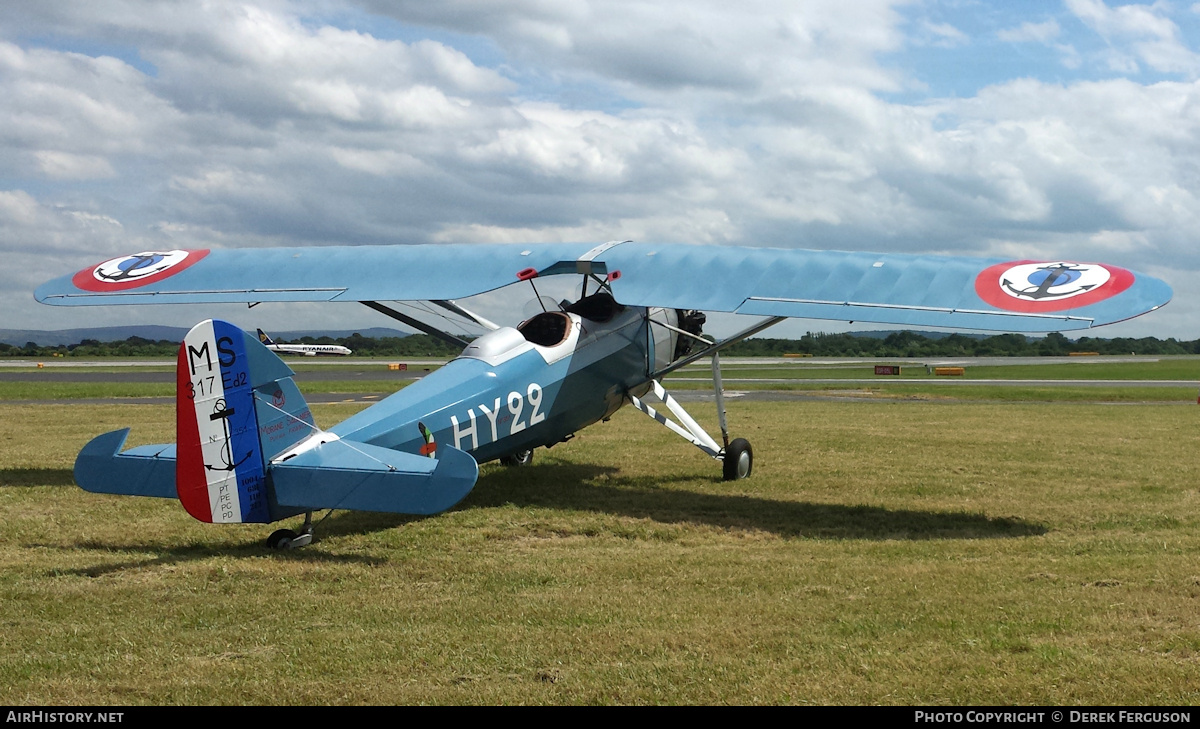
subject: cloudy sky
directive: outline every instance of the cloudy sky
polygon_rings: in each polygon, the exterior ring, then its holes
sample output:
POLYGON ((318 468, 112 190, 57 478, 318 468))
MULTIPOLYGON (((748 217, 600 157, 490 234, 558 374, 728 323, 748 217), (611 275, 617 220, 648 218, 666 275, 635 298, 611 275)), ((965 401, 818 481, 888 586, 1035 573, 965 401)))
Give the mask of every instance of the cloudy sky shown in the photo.
MULTIPOLYGON (((391 321, 356 305, 231 307, 45 307, 32 302, 35 285, 112 256, 154 248, 387 243, 635 240, 1105 261, 1159 276, 1175 288, 1175 301, 1161 312, 1096 331, 1095 335, 1200 338, 1200 85, 1200 3, 1184 0, 1132 3, 1109 0, 743 0, 440 0, 77 0, 5 0, 0 6, 0 306, 0 328, 62 328, 131 322, 185 325, 218 313, 250 328, 385 327, 391 321)), ((824 322, 795 322, 782 334, 835 330, 824 322)))

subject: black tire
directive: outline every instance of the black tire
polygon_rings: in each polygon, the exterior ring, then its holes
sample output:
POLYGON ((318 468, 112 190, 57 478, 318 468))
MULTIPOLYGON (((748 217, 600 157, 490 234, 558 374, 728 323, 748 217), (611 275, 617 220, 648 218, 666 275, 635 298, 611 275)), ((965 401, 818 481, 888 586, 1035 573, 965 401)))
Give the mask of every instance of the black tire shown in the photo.
POLYGON ((266 540, 266 546, 271 549, 281 550, 289 548, 291 541, 296 538, 297 533, 289 529, 281 529, 272 533, 266 540))
POLYGON ((532 465, 533 459, 533 450, 524 450, 500 458, 500 463, 505 466, 512 467, 519 467, 532 465))
POLYGON ((723 461, 723 476, 725 481, 739 480, 750 476, 753 464, 753 455, 751 445, 747 440, 739 438, 732 441, 726 449, 723 461))

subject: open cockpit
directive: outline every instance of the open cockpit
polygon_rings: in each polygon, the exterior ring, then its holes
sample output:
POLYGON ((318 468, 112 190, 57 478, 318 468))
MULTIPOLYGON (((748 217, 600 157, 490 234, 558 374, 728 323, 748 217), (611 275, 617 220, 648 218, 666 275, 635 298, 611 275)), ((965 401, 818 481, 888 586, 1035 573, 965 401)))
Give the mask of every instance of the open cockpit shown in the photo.
POLYGON ((559 311, 546 311, 538 314, 520 324, 517 328, 526 340, 539 346, 550 347, 556 346, 564 342, 569 338, 572 327, 572 320, 566 313, 559 311))

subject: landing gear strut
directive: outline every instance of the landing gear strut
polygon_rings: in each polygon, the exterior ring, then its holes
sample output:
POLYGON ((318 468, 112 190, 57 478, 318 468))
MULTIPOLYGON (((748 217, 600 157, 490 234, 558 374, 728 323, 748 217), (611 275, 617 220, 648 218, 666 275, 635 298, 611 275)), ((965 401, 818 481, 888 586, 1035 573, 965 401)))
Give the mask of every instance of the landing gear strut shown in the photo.
POLYGON ((628 398, 635 407, 658 422, 691 442, 709 456, 723 462, 723 478, 727 481, 743 479, 751 474, 753 463, 753 453, 749 441, 741 438, 729 442, 722 386, 719 369, 719 359, 714 355, 714 381, 719 420, 725 445, 721 447, 655 379, 651 381, 651 393, 678 419, 679 423, 674 422, 636 396, 629 394, 628 398))
POLYGON ((680 312, 683 329, 654 319, 647 320, 652 324, 664 327, 705 345, 699 352, 687 354, 691 347, 683 347, 681 338, 677 343, 674 362, 652 374, 649 381, 651 391, 678 419, 682 426, 671 421, 631 393, 627 393, 628 400, 641 411, 691 442, 714 459, 722 461, 724 481, 745 479, 751 474, 753 465, 753 452, 749 441, 741 438, 729 441, 719 356, 721 349, 762 331, 784 320, 781 316, 769 317, 720 342, 712 342, 700 336, 700 328, 704 321, 703 316, 695 317, 693 311, 685 321, 685 312, 680 312), (724 448, 719 446, 660 385, 662 377, 706 356, 711 356, 715 398, 724 448))

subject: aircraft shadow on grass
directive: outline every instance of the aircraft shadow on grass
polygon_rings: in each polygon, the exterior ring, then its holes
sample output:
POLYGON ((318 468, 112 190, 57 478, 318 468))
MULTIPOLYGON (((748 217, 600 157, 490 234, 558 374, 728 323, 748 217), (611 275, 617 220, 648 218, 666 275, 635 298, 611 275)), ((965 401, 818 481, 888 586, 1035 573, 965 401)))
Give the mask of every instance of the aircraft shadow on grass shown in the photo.
POLYGON ((75 486, 72 470, 64 468, 60 469, 48 468, 3 468, 0 472, 0 488, 9 487, 69 486, 75 486))
MULTIPOLYGON (((483 476, 478 486, 455 510, 490 508, 506 505, 598 512, 671 524, 702 524, 727 529, 771 532, 785 538, 897 540, 1016 538, 1046 534, 1048 528, 1016 517, 991 517, 976 513, 897 509, 868 506, 784 501, 734 494, 715 494, 660 488, 659 484, 696 481, 695 475, 652 479, 620 477, 618 468, 581 464, 541 464, 529 469, 509 469, 483 476)), ((385 530, 425 518, 348 511, 326 521, 318 533, 337 535, 385 530)))
MULTIPOLYGON (((547 508, 601 513, 670 524, 700 524, 726 529, 772 532, 784 538, 906 540, 1014 538, 1043 535, 1048 528, 1016 517, 989 517, 983 514, 775 500, 737 494, 715 494, 658 487, 662 484, 696 481, 695 475, 653 479, 621 477, 617 468, 583 464, 544 463, 532 468, 498 471, 482 477, 480 485, 455 510, 483 509, 504 506, 547 508)), ((258 534, 239 546, 198 544, 171 546, 146 542, 116 545, 89 540, 74 543, 70 549, 85 549, 114 556, 129 555, 133 558, 55 573, 95 577, 129 570, 208 559, 220 555, 259 555, 265 550, 258 534)), ((318 538, 385 531, 430 518, 366 512, 337 512, 318 523, 318 538)), ((70 469, 0 469, 0 486, 73 486, 70 469)), ((319 562, 382 564, 388 560, 360 555, 337 555, 321 549, 318 541, 309 549, 274 553, 280 558, 319 562)), ((63 545, 26 545, 60 549, 63 545)))
MULTIPOLYGON (((72 550, 88 550, 107 555, 131 555, 129 559, 67 570, 53 570, 54 575, 67 574, 94 578, 126 571, 205 560, 215 557, 242 556, 260 556, 264 549, 259 539, 254 539, 241 546, 215 546, 194 544, 171 547, 147 542, 132 544, 112 545, 90 540, 81 541, 66 548, 72 550), (147 553, 159 555, 147 558, 147 553), (142 555, 139 559, 132 555, 142 555)), ((388 560, 359 555, 339 555, 316 549, 281 553, 281 555, 300 561, 372 565, 386 564, 388 560)), ((63 549, 63 545, 29 544, 30 547, 54 548, 63 549)))

